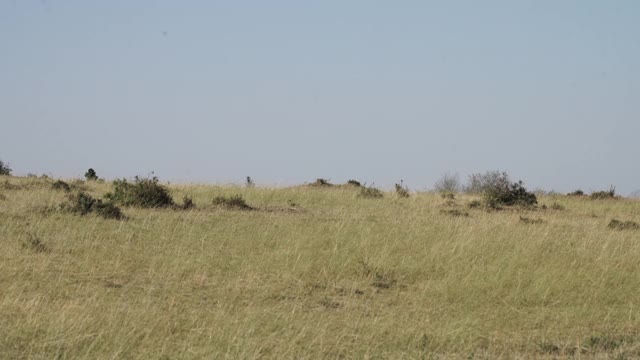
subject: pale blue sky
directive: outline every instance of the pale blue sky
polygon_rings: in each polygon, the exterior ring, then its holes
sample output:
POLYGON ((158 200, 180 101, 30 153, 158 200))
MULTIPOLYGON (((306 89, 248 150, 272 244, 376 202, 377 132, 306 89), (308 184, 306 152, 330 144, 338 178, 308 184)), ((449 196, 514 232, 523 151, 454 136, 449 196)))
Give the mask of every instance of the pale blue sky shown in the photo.
POLYGON ((141 176, 153 171, 163 180, 194 182, 242 182, 248 174, 259 184, 293 184, 324 177, 338 183, 353 178, 387 187, 402 178, 413 189, 429 188, 445 172, 458 172, 464 180, 469 173, 502 168, 531 188, 602 190, 613 183, 623 194, 640 188, 640 2, 636 1, 230 1, 111 1, 0 0, 0 158, 11 163, 16 174, 47 173, 64 177, 81 176, 89 166, 107 178, 141 176))

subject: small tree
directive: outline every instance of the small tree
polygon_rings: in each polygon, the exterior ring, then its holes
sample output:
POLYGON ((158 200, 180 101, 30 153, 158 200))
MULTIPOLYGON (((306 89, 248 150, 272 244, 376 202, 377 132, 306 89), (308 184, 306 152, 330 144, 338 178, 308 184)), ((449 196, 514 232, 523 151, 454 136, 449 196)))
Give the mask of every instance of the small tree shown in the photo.
POLYGON ((448 173, 444 175, 435 183, 434 188, 437 192, 444 193, 456 193, 460 191, 461 187, 458 174, 448 174, 448 173))
POLYGON ((84 175, 87 181, 94 181, 98 180, 98 177, 94 169, 90 168, 89 168, 85 174, 86 175, 84 175))
POLYGON ((0 162, 0 175, 11 175, 12 170, 7 163, 4 163, 1 159, 0 162))
POLYGON ((499 191, 508 188, 511 184, 510 177, 506 172, 494 171, 489 171, 483 174, 479 173, 470 175, 468 183, 465 189, 466 193, 478 194, 485 193, 488 191, 499 191))

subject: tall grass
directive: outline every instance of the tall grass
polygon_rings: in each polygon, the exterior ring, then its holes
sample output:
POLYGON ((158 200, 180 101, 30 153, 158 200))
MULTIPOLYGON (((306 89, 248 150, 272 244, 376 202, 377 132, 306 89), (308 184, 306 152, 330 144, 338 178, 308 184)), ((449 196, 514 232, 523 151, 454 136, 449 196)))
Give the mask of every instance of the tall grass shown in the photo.
MULTIPOLYGON (((2 178, 13 185, 1 188, 0 215, 0 353, 4 358, 157 358, 396 358, 616 357, 640 357, 640 278, 637 265, 640 258, 640 231, 614 231, 607 227, 612 218, 640 222, 640 201, 594 201, 572 197, 540 197, 540 204, 560 203, 565 211, 535 210, 487 212, 480 209, 466 209, 470 216, 450 216, 438 195, 423 192, 404 200, 390 195, 374 201, 356 196, 357 189, 330 187, 265 188, 174 185, 168 188, 174 198, 191 197, 196 204, 210 204, 214 198, 241 195, 256 211, 235 211, 219 207, 202 207, 192 210, 123 208, 127 221, 109 221, 96 216, 81 217, 53 210, 66 199, 64 192, 52 190, 49 183, 17 178, 2 178), (296 213, 270 210, 286 206, 292 201, 307 211, 296 213), (35 240, 48 251, 34 251, 23 244, 33 244, 35 240), (520 216, 545 221, 523 226, 520 216)), ((110 184, 87 182, 86 191, 96 198, 111 190, 110 184)), ((460 194, 461 205, 474 198, 460 194)))

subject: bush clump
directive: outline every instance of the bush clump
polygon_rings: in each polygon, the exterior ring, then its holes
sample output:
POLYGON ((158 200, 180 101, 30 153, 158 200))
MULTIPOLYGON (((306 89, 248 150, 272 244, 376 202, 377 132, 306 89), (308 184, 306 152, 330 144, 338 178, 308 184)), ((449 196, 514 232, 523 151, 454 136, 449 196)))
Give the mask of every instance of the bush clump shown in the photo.
POLYGON ((473 174, 469 176, 468 183, 464 190, 468 193, 475 194, 481 194, 498 189, 506 189, 511 183, 509 176, 506 172, 496 171, 489 171, 483 174, 479 173, 473 174))
POLYGON ((640 230, 640 224, 637 223, 632 221, 621 221, 616 219, 612 219, 608 225, 609 229, 620 230, 640 230))
POLYGON ((8 176, 11 175, 12 170, 9 166, 9 164, 5 163, 1 160, 0 161, 0 175, 4 175, 8 176))
POLYGON ((443 193, 456 193, 460 191, 461 187, 459 177, 457 174, 445 174, 435 183, 434 188, 436 192, 443 193))
POLYGON ((61 180, 58 180, 53 183, 52 182, 51 188, 55 190, 62 190, 66 192, 69 192, 71 189, 71 187, 65 182, 61 180))
POLYGON ((189 210, 197 208, 193 200, 190 196, 184 196, 182 200, 182 204, 176 207, 182 210, 189 210))
POLYGON ((126 218, 117 206, 110 202, 104 202, 100 199, 96 199, 84 192, 80 192, 68 196, 68 203, 61 204, 61 210, 77 214, 82 216, 94 213, 106 219, 114 219, 118 220, 126 218))
POLYGON ((86 172, 84 176, 87 181, 97 181, 98 179, 98 177, 94 169, 93 168, 89 168, 86 172))
POLYGON ((215 206, 221 207, 229 209, 242 210, 253 210, 254 208, 248 205, 244 199, 241 195, 236 195, 228 197, 222 196, 218 196, 213 199, 212 204, 215 206))
POLYGON ((126 179, 116 180, 113 183, 114 188, 113 192, 107 193, 104 197, 112 202, 127 206, 132 206, 146 208, 157 208, 174 206, 174 202, 167 188, 160 184, 157 177, 149 178, 142 178, 136 176, 133 183, 128 182, 126 179))
POLYGON ((329 182, 329 181, 323 178, 317 178, 316 181, 308 185, 318 187, 330 187, 334 185, 329 182))
POLYGON ((360 187, 363 185, 358 181, 353 179, 349 179, 351 180, 348 180, 347 184, 355 187, 360 187))
POLYGON ((615 193, 615 187, 611 186, 609 190, 607 191, 601 191, 593 192, 590 197, 593 200, 614 199, 618 198, 615 193))
POLYGON ((396 193, 397 196, 401 198, 407 198, 410 196, 409 193, 408 187, 403 185, 403 182, 402 179, 400 184, 394 184, 396 193))
POLYGON ((381 198, 383 197, 383 193, 372 185, 370 186, 364 186, 360 187, 360 191, 358 195, 359 197, 366 198, 381 198))
POLYGON ((484 203, 487 207, 495 209, 504 206, 514 206, 531 207, 537 205, 537 199, 534 193, 528 192, 524 186, 522 181, 518 181, 520 182, 508 183, 503 187, 487 189, 483 194, 484 203))
POLYGON ((585 195, 583 191, 579 189, 574 191, 566 194, 568 195, 566 196, 577 196, 575 197, 583 196, 585 195))

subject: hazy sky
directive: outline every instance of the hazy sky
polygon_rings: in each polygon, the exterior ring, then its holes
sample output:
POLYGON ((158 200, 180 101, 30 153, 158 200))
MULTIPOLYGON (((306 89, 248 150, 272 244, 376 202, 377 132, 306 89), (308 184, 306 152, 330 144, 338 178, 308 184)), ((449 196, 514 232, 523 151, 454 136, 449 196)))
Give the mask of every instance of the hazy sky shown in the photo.
POLYGON ((429 188, 445 172, 457 172, 464 180, 469 173, 502 169, 532 188, 601 190, 613 183, 623 194, 640 188, 640 1, 325 1, 114 1, 0 0, 0 159, 10 162, 16 174, 45 173, 63 177, 82 176, 89 166, 106 178, 141 176, 153 171, 163 180, 190 182, 241 182, 250 174, 258 184, 296 184, 322 177, 341 182, 353 178, 386 187, 403 178, 412 190, 429 188))

